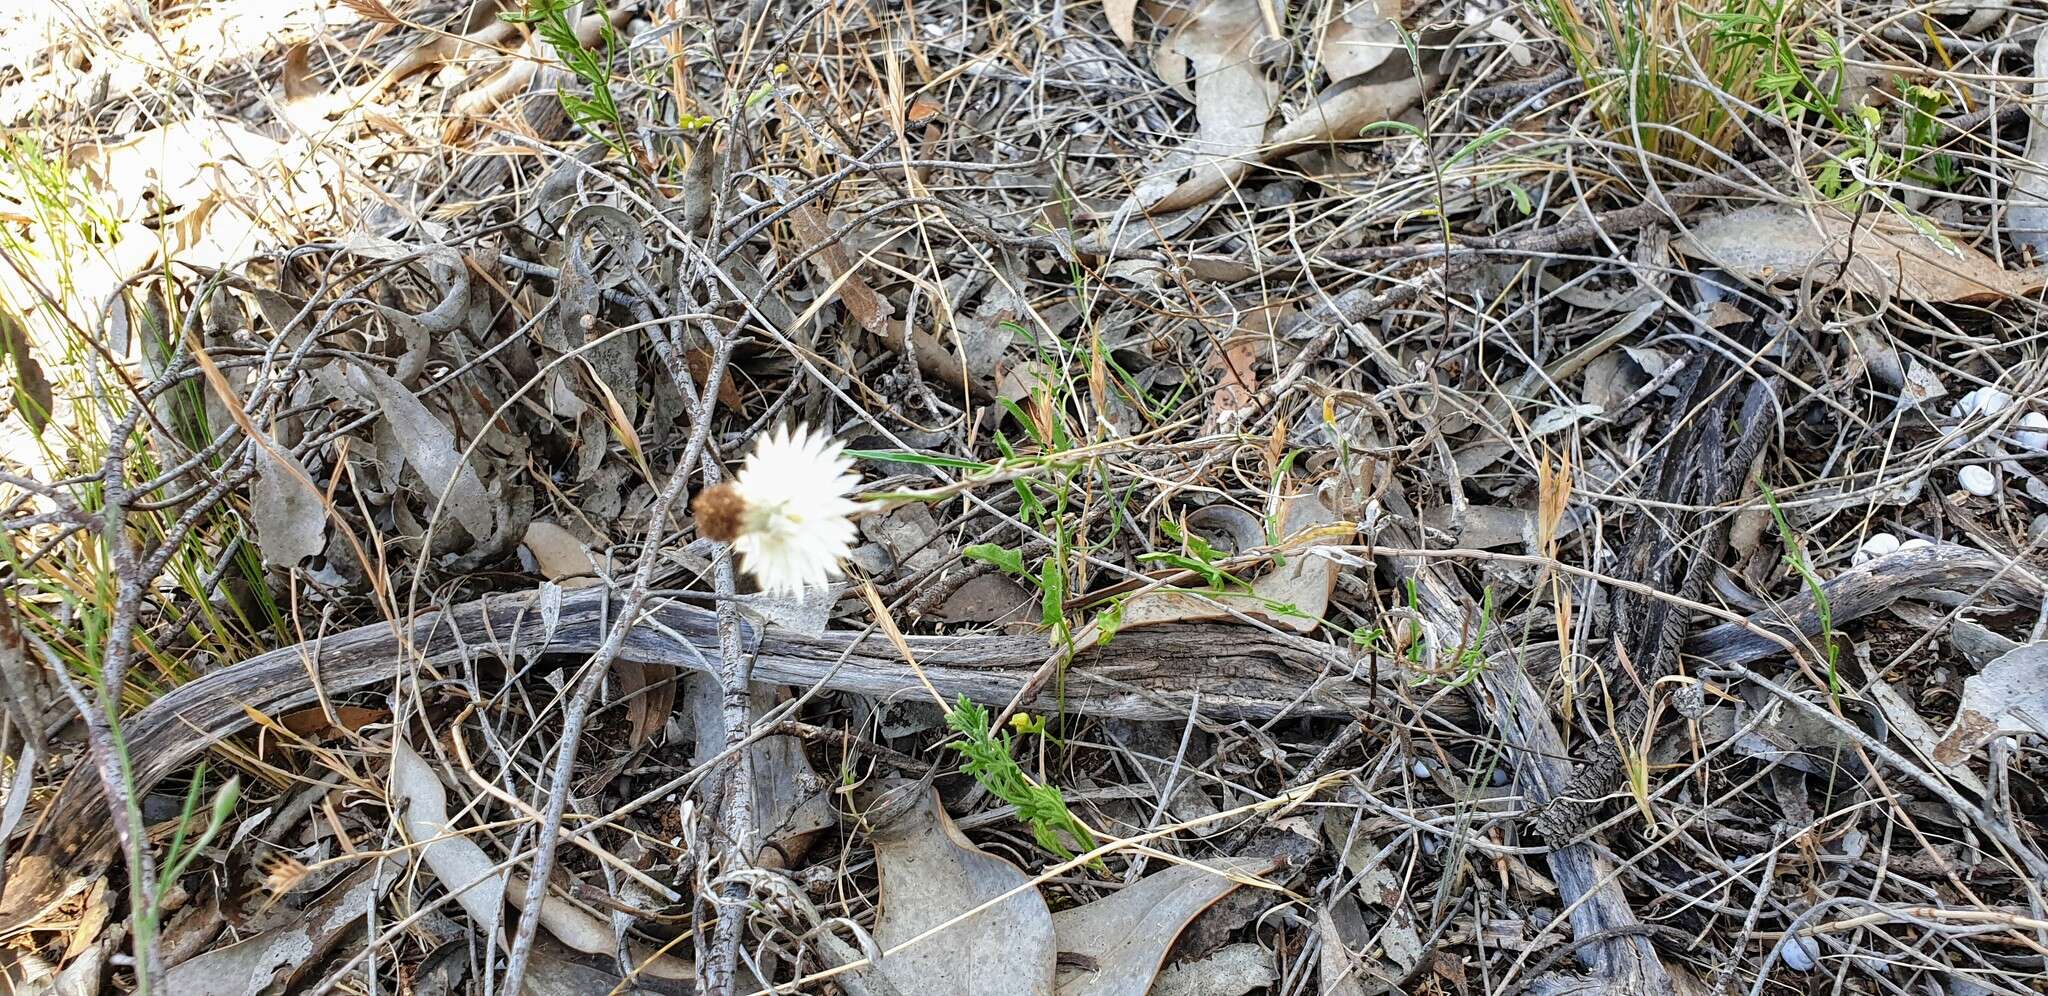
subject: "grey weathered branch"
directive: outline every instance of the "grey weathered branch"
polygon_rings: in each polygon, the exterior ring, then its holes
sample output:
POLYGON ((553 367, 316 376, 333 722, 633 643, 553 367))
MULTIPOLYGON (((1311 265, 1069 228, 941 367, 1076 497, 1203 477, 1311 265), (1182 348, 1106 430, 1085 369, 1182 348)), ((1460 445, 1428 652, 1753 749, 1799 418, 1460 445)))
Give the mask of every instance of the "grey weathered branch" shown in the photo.
MULTIPOLYGON (((329 697, 388 681, 395 668, 448 667, 465 653, 589 655, 600 646, 621 602, 599 588, 567 594, 552 638, 544 636, 536 598, 530 593, 490 597, 423 617, 401 635, 389 624, 368 626, 260 655, 181 685, 123 723, 135 761, 137 788, 145 791, 213 745, 251 725, 243 706, 271 715, 316 703, 313 673, 329 697)), ((1393 700, 1350 678, 1345 660, 1327 645, 1230 626, 1162 626, 1127 632, 1108 646, 1077 655, 1066 682, 1064 708, 1076 714, 1182 721, 1198 688, 1204 715, 1265 719, 1280 714, 1340 716, 1386 706, 1393 700)), ((93 779, 74 774, 41 814, 36 839, 16 860, 0 903, 0 937, 20 931, 67 893, 90 883, 111 856, 111 832, 93 779)), ((1837 627, 1905 598, 2025 601, 2041 597, 2041 579, 1976 550, 1939 546, 1890 556, 1846 572, 1824 585, 1837 627)), ((892 644, 880 636, 831 631, 815 638, 771 629, 757 634, 761 651, 752 676, 757 682, 822 687, 890 700, 929 696, 892 644)), ((935 688, 948 697, 964 694, 984 703, 1007 701, 1042 664, 1047 646, 1040 636, 908 636, 908 645, 935 688)), ((619 658, 713 672, 720 658, 715 614, 674 600, 661 600, 626 637, 619 658)), ((1687 644, 1688 655, 1722 664, 1748 664, 1783 651, 1745 625, 1729 623, 1696 634, 1687 644)), ((1751 617, 1750 625, 1814 635, 1819 628, 1810 597, 1802 595, 1751 617)))

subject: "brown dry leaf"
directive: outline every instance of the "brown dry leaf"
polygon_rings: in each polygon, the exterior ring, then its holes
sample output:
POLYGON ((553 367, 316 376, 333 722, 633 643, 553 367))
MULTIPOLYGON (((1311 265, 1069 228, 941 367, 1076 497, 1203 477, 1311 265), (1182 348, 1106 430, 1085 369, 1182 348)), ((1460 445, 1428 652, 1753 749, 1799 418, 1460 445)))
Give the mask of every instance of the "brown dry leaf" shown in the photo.
POLYGON ((1331 19, 1324 33, 1319 50, 1320 62, 1333 84, 1370 72, 1404 49, 1400 21, 1402 0, 1353 0, 1341 13, 1331 19))
POLYGON ((1938 238, 1893 214, 1874 214, 1857 221, 1829 207, 1810 212, 1787 205, 1753 206, 1704 220, 1672 244, 1687 256, 1708 261, 1738 275, 1760 283, 1800 280, 1810 272, 1817 283, 1829 283, 1839 276, 1852 290, 1884 299, 1896 293, 1922 303, 1984 304, 2036 294, 2048 281, 2048 270, 2006 271, 1987 255, 1944 238, 1938 238))
POLYGON ((675 669, 666 665, 646 664, 615 659, 613 670, 618 679, 619 698, 626 702, 629 730, 625 749, 630 752, 646 744, 667 719, 673 709, 676 681, 663 680, 677 676, 675 669))
MULTIPOLYGON (((709 375, 713 357, 707 349, 690 349, 685 356, 685 361, 696 383, 701 386, 709 375)), ((740 409, 743 399, 733 379, 732 369, 729 365, 718 387, 718 397, 721 407, 729 409, 740 409)))
POLYGON ((977 576, 959 587, 929 614, 929 618, 946 623, 988 623, 1036 620, 1037 607, 1032 595, 1012 579, 1000 573, 988 573, 977 576))
POLYGON ((588 577, 595 573, 596 565, 591 553, 575 535, 557 523, 546 520, 532 520, 527 527, 521 542, 532 555, 542 576, 551 581, 588 577))
POLYGON ((315 79, 309 61, 310 44, 302 40, 293 44, 286 50, 281 76, 281 83, 286 103, 301 101, 319 96, 325 90, 315 79))
POLYGON ((1085 955, 1094 968, 1062 970, 1058 990, 1060 996, 1145 996, 1185 925, 1230 892, 1273 867, 1270 858, 1225 857, 1209 864, 1179 864, 1091 903, 1053 915, 1061 953, 1085 955))
POLYGON ((888 337, 892 307, 862 279, 843 242, 835 240, 825 215, 811 204, 803 204, 791 213, 790 221, 800 243, 806 246, 826 244, 814 257, 833 284, 837 297, 864 329, 877 336, 888 337))
POLYGON ((11 380, 15 391, 12 408, 14 413, 33 434, 39 435, 48 422, 54 402, 54 390, 41 365, 34 356, 30 339, 21 323, 8 313, 0 312, 0 350, 11 362, 13 368, 11 380))
POLYGON ((289 712, 280 717, 279 722, 285 729, 302 738, 323 736, 336 729, 337 722, 341 730, 353 733, 370 724, 384 722, 390 718, 390 711, 386 709, 342 704, 333 706, 332 719, 325 709, 315 706, 289 712))
POLYGON ((1057 941, 1052 915, 1028 875, 1009 862, 976 847, 962 835, 939 804, 936 792, 923 783, 899 781, 887 785, 867 810, 879 879, 881 912, 872 935, 886 952, 934 930, 938 931, 877 961, 878 970, 904 994, 944 993, 962 996, 1053 996, 1057 941), (960 917, 993 901, 988 908, 960 917))
POLYGON ((1309 493, 1284 500, 1280 512, 1280 529, 1283 545, 1291 539, 1300 544, 1287 549, 1285 562, 1252 582, 1250 593, 1204 593, 1158 590, 1132 597, 1125 603, 1121 629, 1170 622, 1233 620, 1232 610, 1267 620, 1276 625, 1299 632, 1309 632, 1321 624, 1339 568, 1334 561, 1304 553, 1306 547, 1344 541, 1346 535, 1319 535, 1319 528, 1343 521, 1316 496, 1309 493), (1291 606, 1293 611, 1282 611, 1282 606, 1291 606))
POLYGON ((1944 766, 1954 766, 2001 734, 2029 734, 2048 737, 2048 643, 2034 643, 2018 647, 1987 664, 1980 673, 1966 678, 1956 718, 1934 751, 1934 760, 1944 766))
POLYGON ((1217 372, 1217 384, 1212 400, 1209 418, 1215 426, 1231 432, 1241 425, 1252 409, 1259 382, 1255 372, 1259 344, 1257 340, 1246 338, 1224 346, 1208 356, 1206 367, 1217 372))
POLYGON ((1138 0, 1104 0, 1104 13, 1116 37, 1127 46, 1133 43, 1135 38, 1134 17, 1138 0))

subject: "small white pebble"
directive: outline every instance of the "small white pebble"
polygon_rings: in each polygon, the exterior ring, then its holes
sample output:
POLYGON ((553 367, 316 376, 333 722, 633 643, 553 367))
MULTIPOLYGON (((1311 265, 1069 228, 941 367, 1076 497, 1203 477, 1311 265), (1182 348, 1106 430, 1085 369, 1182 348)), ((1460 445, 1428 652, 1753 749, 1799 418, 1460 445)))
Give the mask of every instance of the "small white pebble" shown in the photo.
POLYGON ((1929 548, 1934 544, 1925 539, 1914 537, 1906 540, 1901 543, 1898 548, 1899 552, 1907 552, 1920 549, 1929 548))
POLYGON ((1421 760, 1415 760, 1412 765, 1412 770, 1415 776, 1419 778, 1425 778, 1429 777, 1431 769, 1425 761, 1421 760))
POLYGON ((1852 564, 1861 564, 1869 560, 1887 555, 1899 549, 1901 544, 1897 537, 1887 532, 1877 532, 1868 537, 1852 557, 1852 564))
POLYGON ((2048 450, 2048 415, 2038 411, 2029 411, 2019 418, 2019 430, 2015 432, 2015 437, 2020 445, 2031 451, 2048 450))
POLYGON ((1969 465, 1958 470, 1957 475, 1959 485, 1970 494, 1981 497, 1986 497, 1996 493, 1998 486, 1998 476, 1989 468, 1979 465, 1969 465))
POLYGON ((1994 416, 2002 413, 2013 405, 2014 401, 2012 396, 1994 387, 1986 387, 1979 390, 1975 410, 1979 415, 1994 416))
POLYGON ((1817 943, 1808 937, 1795 937, 1787 940, 1780 950, 1781 959, 1786 966, 1794 971, 1803 973, 1812 971, 1816 964, 1819 951, 1817 943))

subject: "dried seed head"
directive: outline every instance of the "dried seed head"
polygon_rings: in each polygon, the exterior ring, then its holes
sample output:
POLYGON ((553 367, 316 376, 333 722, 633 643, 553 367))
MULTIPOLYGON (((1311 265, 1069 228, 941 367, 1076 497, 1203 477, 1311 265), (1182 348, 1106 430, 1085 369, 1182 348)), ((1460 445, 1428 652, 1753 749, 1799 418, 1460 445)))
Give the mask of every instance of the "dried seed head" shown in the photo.
POLYGON ((730 482, 724 482, 705 490, 694 499, 692 510, 695 517, 699 535, 717 542, 730 543, 740 535, 747 503, 737 486, 730 482))
POLYGON ((261 863, 265 871, 264 888, 271 896, 273 901, 291 892, 307 878, 311 870, 306 864, 289 854, 272 854, 261 863))

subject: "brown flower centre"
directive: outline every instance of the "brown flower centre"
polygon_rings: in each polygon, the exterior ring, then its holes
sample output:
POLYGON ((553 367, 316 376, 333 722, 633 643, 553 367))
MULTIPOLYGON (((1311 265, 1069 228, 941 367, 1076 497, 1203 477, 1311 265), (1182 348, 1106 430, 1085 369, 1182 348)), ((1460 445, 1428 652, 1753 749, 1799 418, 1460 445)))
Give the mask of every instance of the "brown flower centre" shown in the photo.
POLYGON ((724 482, 705 490, 694 499, 692 509, 700 536, 719 542, 730 543, 740 534, 746 510, 746 501, 732 482, 724 482))

